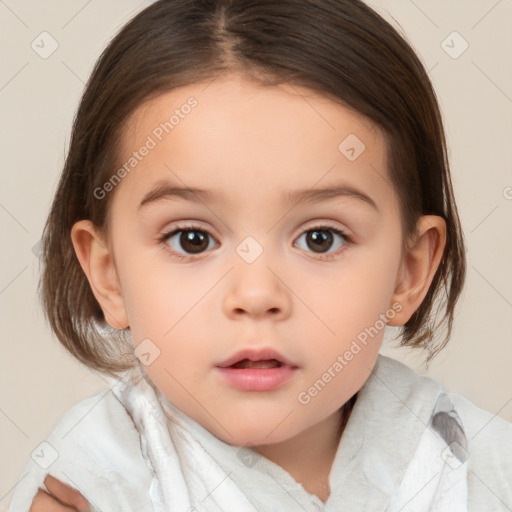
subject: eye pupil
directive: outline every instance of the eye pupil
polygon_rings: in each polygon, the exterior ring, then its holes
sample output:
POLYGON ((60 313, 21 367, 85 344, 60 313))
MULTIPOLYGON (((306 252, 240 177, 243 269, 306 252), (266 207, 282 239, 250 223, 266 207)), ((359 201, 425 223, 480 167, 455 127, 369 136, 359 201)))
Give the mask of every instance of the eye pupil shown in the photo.
POLYGON ((206 234, 202 232, 194 230, 187 231, 183 231, 180 237, 180 244, 187 252, 198 253, 206 249, 208 245, 208 240, 206 234))
POLYGON ((307 244, 311 247, 313 251, 318 252, 328 249, 333 242, 333 238, 332 233, 326 230, 322 230, 314 229, 316 230, 309 231, 307 235, 307 244), (325 243, 327 241, 328 248, 325 243))

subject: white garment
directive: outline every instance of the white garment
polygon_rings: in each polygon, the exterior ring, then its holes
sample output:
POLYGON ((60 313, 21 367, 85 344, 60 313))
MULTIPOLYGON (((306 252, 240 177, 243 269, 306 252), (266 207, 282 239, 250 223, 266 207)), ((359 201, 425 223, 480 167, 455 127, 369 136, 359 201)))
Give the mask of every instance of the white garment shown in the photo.
POLYGON ((76 405, 64 417, 45 443, 35 451, 14 491, 8 512, 27 512, 47 472, 83 493, 97 512, 211 512, 317 512, 360 511, 411 512, 512 511, 512 424, 479 408, 459 395, 445 393, 440 385, 430 378, 419 376, 402 363, 380 355, 372 374, 360 391, 337 450, 329 478, 331 493, 325 504, 308 492, 282 468, 250 449, 230 445, 218 439, 168 401, 152 383, 141 365, 112 384, 111 388, 76 405))

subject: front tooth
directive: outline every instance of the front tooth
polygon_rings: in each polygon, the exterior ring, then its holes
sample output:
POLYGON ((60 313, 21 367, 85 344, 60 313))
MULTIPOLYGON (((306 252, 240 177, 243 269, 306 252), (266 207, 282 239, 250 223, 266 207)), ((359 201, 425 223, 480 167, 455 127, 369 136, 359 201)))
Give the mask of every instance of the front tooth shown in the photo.
POLYGON ((274 360, 267 360, 257 361, 244 360, 242 363, 241 367, 244 368, 273 368, 279 366, 279 365, 278 361, 274 360))

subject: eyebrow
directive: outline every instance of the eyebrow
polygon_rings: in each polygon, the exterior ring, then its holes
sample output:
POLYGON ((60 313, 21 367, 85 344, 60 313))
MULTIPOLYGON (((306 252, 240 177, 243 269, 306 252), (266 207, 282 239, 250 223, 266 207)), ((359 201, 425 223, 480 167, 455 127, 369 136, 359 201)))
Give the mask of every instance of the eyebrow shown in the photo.
POLYGON ((287 191, 284 195, 285 201, 294 204, 294 205, 304 203, 315 203, 343 196, 358 199, 371 207, 377 212, 379 212, 376 202, 367 194, 353 186, 345 184, 329 187, 308 189, 291 191, 287 191))
MULTIPOLYGON (((342 184, 330 187, 296 190, 283 192, 283 199, 286 203, 295 205, 316 203, 327 200, 343 196, 358 199, 371 207, 377 212, 379 211, 377 205, 373 199, 362 191, 348 184, 342 184)), ((190 187, 182 187, 167 181, 159 181, 145 194, 137 209, 138 211, 143 207, 153 203, 168 199, 179 198, 198 203, 219 203, 223 201, 222 195, 214 191, 190 187)))

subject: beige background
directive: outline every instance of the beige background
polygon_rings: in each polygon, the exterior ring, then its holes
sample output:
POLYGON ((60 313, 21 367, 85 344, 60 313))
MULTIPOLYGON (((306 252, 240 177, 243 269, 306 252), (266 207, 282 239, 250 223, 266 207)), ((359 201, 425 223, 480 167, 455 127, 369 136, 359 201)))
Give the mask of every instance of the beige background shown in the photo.
MULTIPOLYGON (((5 511, 13 489, 30 456, 73 404, 102 390, 107 384, 101 377, 91 373, 65 353, 45 323, 37 299, 38 257, 34 254, 63 162, 75 109, 93 65, 108 40, 134 14, 150 3, 133 0, 116 1, 66 0, 43 2, 24 0, 0 0, 0 27, 2 66, 0 71, 1 155, 0 218, 3 242, 0 257, 1 358, 0 375, 0 511, 5 511), (30 46, 44 30, 59 43, 55 52, 44 60, 30 46)), ((468 263, 467 285, 458 309, 452 340, 426 371, 422 353, 414 354, 385 345, 382 352, 406 362, 419 372, 437 378, 449 391, 463 394, 479 406, 512 421, 512 267, 512 131, 511 0, 370 0, 370 4, 406 34, 429 71, 440 100, 447 129, 455 191, 466 236, 468 263), (466 42, 470 46, 458 57, 466 42)), ((49 38, 44 48, 51 48, 49 38)))

